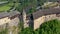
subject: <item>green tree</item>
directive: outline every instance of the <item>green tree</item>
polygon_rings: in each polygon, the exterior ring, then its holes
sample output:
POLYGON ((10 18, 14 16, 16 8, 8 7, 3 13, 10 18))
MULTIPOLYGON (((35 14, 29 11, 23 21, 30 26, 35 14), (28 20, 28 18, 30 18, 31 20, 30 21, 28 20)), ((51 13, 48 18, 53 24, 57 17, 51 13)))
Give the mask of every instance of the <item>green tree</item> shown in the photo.
POLYGON ((51 20, 43 23, 40 27, 41 28, 39 28, 35 30, 34 30, 30 28, 26 28, 21 31, 20 34, 60 34, 60 21, 56 19, 55 20, 51 20))
POLYGON ((26 29, 22 30, 20 34, 33 34, 33 30, 30 28, 24 28, 26 29))

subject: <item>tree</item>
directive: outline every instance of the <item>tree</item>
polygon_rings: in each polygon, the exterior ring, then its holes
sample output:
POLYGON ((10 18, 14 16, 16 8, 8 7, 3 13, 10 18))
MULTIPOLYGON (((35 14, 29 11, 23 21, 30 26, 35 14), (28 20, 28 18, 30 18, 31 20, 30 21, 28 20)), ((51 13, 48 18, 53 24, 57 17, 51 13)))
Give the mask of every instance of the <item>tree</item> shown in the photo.
POLYGON ((26 29, 22 30, 20 34, 33 34, 33 30, 30 28, 24 28, 26 29))
POLYGON ((41 28, 39 28, 35 30, 30 29, 32 28, 26 28, 23 30, 22 30, 20 34, 60 34, 60 21, 55 19, 56 20, 51 20, 43 23, 40 27, 41 28))
POLYGON ((37 1, 38 6, 40 6, 44 4, 44 0, 37 0, 38 2, 37 1))

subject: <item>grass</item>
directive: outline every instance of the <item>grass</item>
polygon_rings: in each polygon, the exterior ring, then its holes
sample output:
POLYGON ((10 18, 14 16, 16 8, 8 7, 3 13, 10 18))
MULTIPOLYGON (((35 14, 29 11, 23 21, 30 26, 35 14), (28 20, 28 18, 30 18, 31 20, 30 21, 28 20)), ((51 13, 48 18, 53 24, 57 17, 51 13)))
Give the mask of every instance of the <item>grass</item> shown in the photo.
POLYGON ((13 3, 10 3, 0 6, 0 12, 9 10, 13 5, 13 3))

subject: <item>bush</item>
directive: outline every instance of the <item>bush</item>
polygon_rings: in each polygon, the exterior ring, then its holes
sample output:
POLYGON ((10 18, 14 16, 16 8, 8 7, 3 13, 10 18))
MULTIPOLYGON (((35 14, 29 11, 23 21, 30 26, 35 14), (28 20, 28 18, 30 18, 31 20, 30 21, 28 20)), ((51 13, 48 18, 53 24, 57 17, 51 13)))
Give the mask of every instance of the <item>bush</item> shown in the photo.
POLYGON ((22 32, 21 30, 21 34, 60 34, 60 21, 55 19, 56 20, 47 21, 49 22, 45 22, 40 26, 41 27, 35 30, 35 31, 30 28, 25 28, 22 32))
POLYGON ((60 24, 59 26, 60 22, 59 21, 55 19, 56 20, 53 20, 43 23, 41 26, 38 30, 39 30, 38 33, 41 34, 60 34, 60 24))
POLYGON ((24 28, 26 29, 22 30, 20 34, 33 34, 33 30, 30 28, 24 28))
POLYGON ((7 34, 7 30, 8 31, 6 28, 4 31, 3 29, 0 33, 1 34, 7 34))

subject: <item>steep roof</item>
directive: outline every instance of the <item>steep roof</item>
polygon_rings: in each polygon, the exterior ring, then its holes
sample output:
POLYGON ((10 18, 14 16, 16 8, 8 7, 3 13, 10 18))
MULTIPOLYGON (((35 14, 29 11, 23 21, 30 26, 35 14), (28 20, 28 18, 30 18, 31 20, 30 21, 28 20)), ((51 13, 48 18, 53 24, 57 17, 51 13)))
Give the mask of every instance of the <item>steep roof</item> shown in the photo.
POLYGON ((46 9, 40 10, 34 13, 33 14, 33 18, 36 19, 42 16, 52 14, 59 14, 60 12, 60 8, 53 8, 49 9, 46 9))
POLYGON ((13 11, 9 12, 1 12, 0 15, 0 19, 6 17, 10 17, 14 16, 18 14, 21 14, 17 11, 13 11))

